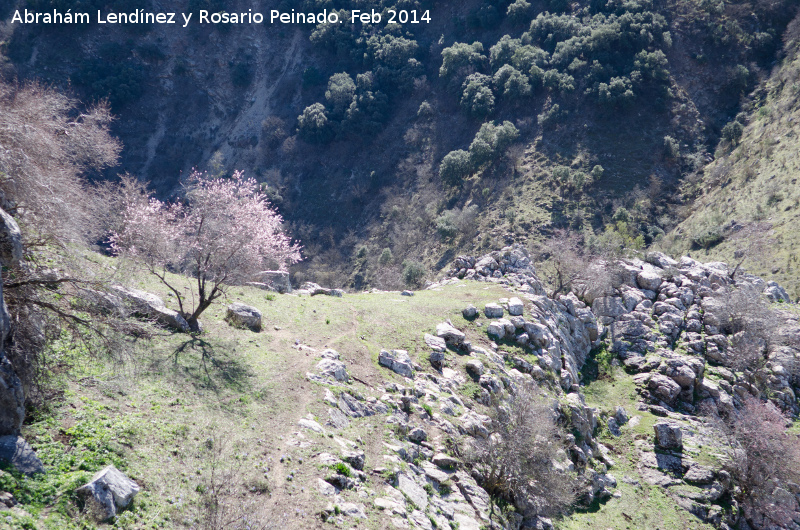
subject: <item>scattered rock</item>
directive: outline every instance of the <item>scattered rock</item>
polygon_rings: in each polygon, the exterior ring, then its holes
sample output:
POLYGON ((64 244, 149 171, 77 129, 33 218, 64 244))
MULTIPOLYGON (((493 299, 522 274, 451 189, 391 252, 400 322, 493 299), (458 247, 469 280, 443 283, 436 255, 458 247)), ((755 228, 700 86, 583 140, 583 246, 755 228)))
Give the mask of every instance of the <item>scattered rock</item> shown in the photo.
POLYGON ((428 435, 426 431, 418 427, 413 429, 409 432, 408 437, 411 441, 418 442, 418 443, 427 440, 428 435))
POLYGON ((350 379, 345 366, 341 361, 324 358, 316 365, 316 368, 323 377, 330 377, 340 382, 346 382, 350 379))
POLYGON ((313 420, 304 418, 298 421, 299 426, 313 431, 320 434, 324 434, 325 432, 324 428, 320 424, 313 420))
POLYGON ((262 313, 256 308, 236 301, 228 306, 226 315, 226 319, 232 326, 237 327, 246 328, 257 332, 261 330, 262 322, 262 313))
POLYGON ((324 496, 332 496, 337 495, 339 491, 336 487, 322 479, 318 478, 316 484, 318 491, 324 496))
POLYGON ((455 469, 460 464, 459 460, 446 454, 442 453, 437 453, 432 457, 431 461, 436 465, 444 469, 455 469))
POLYGON ((386 350, 381 350, 379 357, 379 364, 390 369, 396 373, 405 377, 413 378, 414 370, 412 362, 406 350, 392 350, 391 352, 386 350))
POLYGON ((124 508, 129 505, 133 498, 139 491, 139 486, 112 465, 110 465, 95 474, 89 483, 77 489, 76 493, 84 499, 86 512, 99 521, 105 521, 115 516, 118 510, 124 508))
POLYGON ((639 286, 643 289, 652 291, 657 292, 663 281, 660 275, 655 272, 643 270, 637 274, 637 282, 639 286))
POLYGON ((440 371, 443 368, 445 360, 445 355, 444 351, 435 351, 430 353, 429 359, 432 366, 440 371))
POLYGON ((366 519, 366 516, 363 505, 356 503, 342 503, 339 507, 343 515, 354 518, 361 519, 366 519))
POLYGON ((478 315, 478 310, 474 305, 470 304, 470 305, 463 309, 462 311, 462 315, 464 318, 469 320, 474 318, 478 315))
POLYGON ((493 303, 486 304, 484 309, 484 313, 487 318, 501 318, 504 313, 504 309, 499 304, 493 303))
POLYGON ((359 450, 357 451, 346 451, 346 450, 342 452, 342 456, 343 460, 349 464, 354 468, 358 470, 363 470, 365 462, 365 453, 359 450))
POLYGON ((436 332, 437 337, 444 339, 446 343, 458 346, 465 340, 465 334, 448 323, 442 323, 437 325, 436 332))
POLYGON ((655 439, 655 446, 662 449, 679 449, 683 447, 681 429, 678 425, 666 422, 659 422, 654 425, 655 439))
POLYGON ((433 350, 439 352, 444 352, 446 349, 446 343, 444 339, 436 336, 431 335, 426 333, 424 336, 424 339, 427 346, 433 350))
POLYGON ((524 306, 522 300, 516 297, 512 297, 508 302, 508 306, 509 314, 513 316, 520 316, 523 314, 524 306))
POLYGON ((476 359, 472 359, 466 363, 465 368, 467 372, 473 379, 478 380, 483 375, 484 371, 484 366, 482 362, 476 359))

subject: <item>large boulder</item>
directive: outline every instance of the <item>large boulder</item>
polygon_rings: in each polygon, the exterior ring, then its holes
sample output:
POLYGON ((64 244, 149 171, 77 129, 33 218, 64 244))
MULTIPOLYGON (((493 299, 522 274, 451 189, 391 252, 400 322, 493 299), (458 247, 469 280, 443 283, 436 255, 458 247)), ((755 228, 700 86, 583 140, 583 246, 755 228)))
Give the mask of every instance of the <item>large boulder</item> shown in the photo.
POLYGON ((226 320, 235 327, 249 328, 254 331, 260 331, 262 326, 262 314, 257 308, 238 302, 228 305, 226 316, 226 320))
POLYGON ((20 472, 30 475, 36 473, 44 472, 44 468, 42 463, 28 443, 21 436, 11 435, 0 436, 0 462, 8 463, 20 472))
POLYGON ((134 313, 140 314, 153 319, 160 324, 165 326, 174 328, 186 332, 190 331, 190 327, 186 320, 176 311, 167 308, 163 300, 157 295, 136 289, 128 288, 118 285, 113 285, 111 288, 127 303, 134 313))
POLYGON ((84 499, 86 512, 98 521, 107 521, 116 515, 118 510, 127 507, 139 490, 139 486, 112 465, 110 465, 95 474, 91 481, 77 489, 76 493, 84 499))

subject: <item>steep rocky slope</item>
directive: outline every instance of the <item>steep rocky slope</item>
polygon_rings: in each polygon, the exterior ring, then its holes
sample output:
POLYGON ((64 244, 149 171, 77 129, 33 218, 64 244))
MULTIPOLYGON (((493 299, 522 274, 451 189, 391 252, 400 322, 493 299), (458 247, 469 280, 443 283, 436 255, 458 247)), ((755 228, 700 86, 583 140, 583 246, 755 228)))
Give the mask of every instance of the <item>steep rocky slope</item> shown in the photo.
MULTIPOLYGON (((451 275, 419 292, 346 293, 342 296, 312 296, 308 289, 280 296, 242 287, 231 298, 262 310, 264 332, 233 328, 224 322, 225 305, 209 308, 203 335, 162 334, 137 350, 136 358, 110 371, 97 359, 68 380, 64 404, 28 422, 21 431, 43 460, 47 474, 25 479, 18 473, 3 472, 1 481, 9 525, 71 527, 80 507, 70 493, 100 467, 113 463, 137 482, 141 490, 131 508, 117 515, 117 527, 211 527, 222 520, 228 526, 328 528, 341 525, 369 528, 644 528, 728 528, 742 513, 730 471, 730 449, 713 418, 733 413, 750 395, 765 397, 790 414, 797 414, 798 311, 779 286, 745 274, 730 279, 725 263, 702 264, 687 257, 677 261, 657 253, 617 263, 611 289, 583 302, 573 294, 548 297, 524 249, 511 247, 477 258, 463 255, 453 262, 451 275), (549 417, 565 431, 548 441, 557 449, 547 466, 569 478, 576 494, 577 510, 563 518, 544 518, 540 504, 522 496, 503 501, 488 494, 481 466, 466 449, 472 443, 496 443, 503 409, 530 389, 544 405, 539 421, 549 417), (764 346, 767 363, 741 372, 729 364, 744 333, 728 328, 730 290, 762 293, 774 302, 781 339, 764 346)), ((772 495, 793 514, 798 509, 796 497, 779 487, 772 495)), ((158 291, 144 277, 130 285, 158 291)))

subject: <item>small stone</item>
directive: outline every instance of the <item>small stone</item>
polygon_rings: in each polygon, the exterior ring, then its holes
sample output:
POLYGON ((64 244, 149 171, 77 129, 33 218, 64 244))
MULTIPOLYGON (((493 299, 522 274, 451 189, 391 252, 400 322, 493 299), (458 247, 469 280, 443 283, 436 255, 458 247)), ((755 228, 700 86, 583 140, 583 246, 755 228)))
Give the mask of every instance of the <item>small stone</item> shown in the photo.
POLYGON ((421 442, 427 440, 428 435, 426 431, 418 427, 411 430, 408 435, 409 439, 415 442, 421 442))
POLYGON ((436 465, 441 468, 446 469, 454 469, 459 465, 460 461, 455 458, 443 453, 438 453, 433 456, 431 461, 436 465))
POLYGON ((472 359, 466 363, 465 367, 468 374, 475 379, 479 379, 483 375, 484 371, 484 366, 482 362, 476 359, 472 359))
POLYGON ((472 319, 476 317, 478 313, 478 310, 474 305, 470 304, 470 305, 463 309, 462 312, 462 316, 466 319, 472 319))
POLYGON ((403 296, 414 296, 414 294, 412 291, 408 290, 405 290, 401 292, 402 297, 403 296))

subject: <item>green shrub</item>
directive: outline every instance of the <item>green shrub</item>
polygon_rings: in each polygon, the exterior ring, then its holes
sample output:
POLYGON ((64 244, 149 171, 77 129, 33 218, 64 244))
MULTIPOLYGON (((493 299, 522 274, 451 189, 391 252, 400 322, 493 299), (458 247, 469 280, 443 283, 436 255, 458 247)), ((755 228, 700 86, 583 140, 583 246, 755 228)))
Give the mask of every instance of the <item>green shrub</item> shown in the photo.
POLYGON ((443 182, 449 185, 454 186, 460 185, 463 179, 472 173, 473 167, 469 152, 462 150, 457 150, 449 153, 443 158, 439 168, 439 174, 443 182))
POLYGON ((325 93, 325 99, 331 106, 334 114, 341 114, 350 106, 356 91, 356 85, 351 76, 346 73, 338 73, 331 76, 328 82, 327 89, 325 93))
POLYGON ((402 265, 403 267, 402 277, 406 285, 415 287, 420 286, 427 273, 427 269, 423 264, 416 261, 408 260, 404 260, 402 265))
POLYGON ((440 236, 444 238, 450 238, 454 236, 458 233, 456 214, 453 210, 447 210, 437 217, 435 223, 436 229, 440 236))
POLYGON ((532 91, 530 83, 527 77, 511 65, 506 64, 499 69, 495 74, 493 78, 493 83, 497 91, 506 99, 510 101, 514 101, 530 95, 532 91))
POLYGON ((352 477, 352 472, 349 466, 342 462, 338 462, 330 467, 339 474, 348 477, 352 477))
POLYGON ((380 265, 385 265, 391 263, 394 259, 391 249, 385 247, 382 251, 378 261, 380 265))
POLYGON ((527 22, 530 18, 531 12, 530 13, 531 4, 525 0, 517 0, 507 7, 507 16, 510 22, 517 25, 527 22))
POLYGON ((663 138, 664 144, 664 150, 666 156, 672 159, 677 159, 680 155, 680 145, 678 141, 674 138, 668 135, 663 138))
POLYGON ((324 106, 320 103, 314 103, 305 109, 303 113, 298 118, 298 131, 301 137, 308 141, 317 142, 322 142, 331 139, 333 135, 333 123, 329 120, 327 112, 324 106))
POLYGON ((460 43, 456 42, 451 46, 443 49, 442 52, 443 61, 439 71, 440 77, 447 78, 463 72, 480 68, 486 61, 486 57, 483 53, 484 49, 480 42, 475 42, 472 44, 460 43))
POLYGON ((495 99, 491 87, 492 78, 483 74, 476 73, 468 76, 462 86, 461 106, 467 113, 474 117, 485 117, 493 112, 495 103, 495 99))
POLYGON ((733 121, 728 123, 724 126, 722 130, 721 135, 723 139, 729 142, 733 145, 737 145, 743 135, 744 127, 739 121, 733 121))

